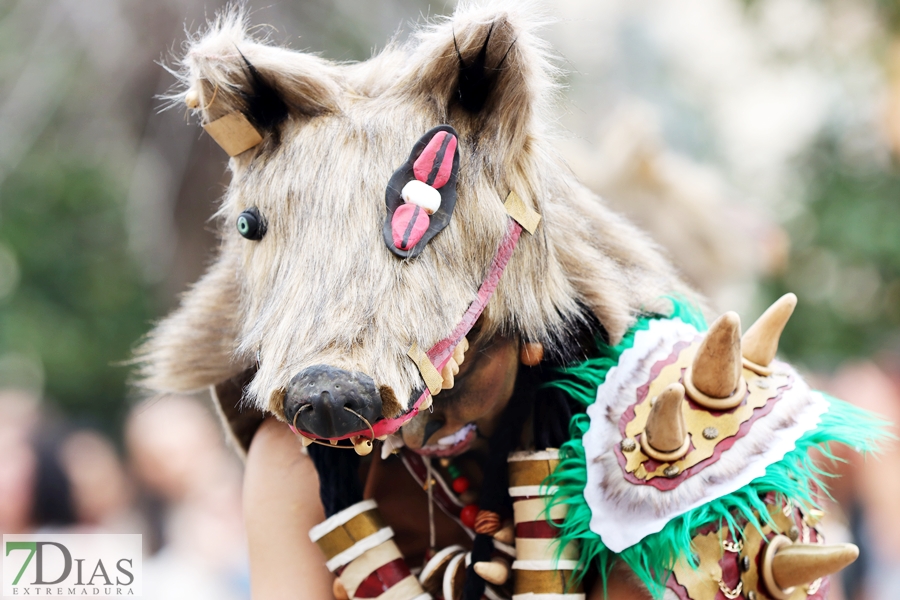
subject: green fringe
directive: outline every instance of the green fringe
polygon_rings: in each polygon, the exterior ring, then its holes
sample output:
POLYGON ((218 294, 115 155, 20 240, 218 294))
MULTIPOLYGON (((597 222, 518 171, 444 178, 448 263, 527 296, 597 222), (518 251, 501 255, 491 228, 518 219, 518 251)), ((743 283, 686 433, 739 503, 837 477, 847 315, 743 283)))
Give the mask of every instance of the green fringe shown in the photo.
MULTIPOLYGON (((580 543, 580 553, 576 575, 579 581, 591 567, 597 568, 606 594, 606 581, 613 564, 618 560, 624 561, 637 575, 656 599, 662 597, 667 579, 678 558, 685 555, 696 568, 690 546, 693 531, 711 523, 726 524, 739 532, 736 521, 744 519, 757 527, 769 521, 768 512, 761 498, 768 492, 775 492, 807 507, 817 507, 815 493, 816 488, 827 493, 826 479, 832 476, 814 463, 809 451, 815 448, 830 460, 840 460, 830 451, 830 444, 836 442, 850 446, 863 453, 871 452, 886 435, 884 431, 886 424, 869 413, 839 400, 826 396, 830 406, 817 429, 806 433, 782 460, 770 466, 764 475, 735 492, 712 501, 672 520, 659 532, 646 537, 639 543, 619 553, 611 552, 590 528, 591 512, 583 496, 587 481, 585 454, 582 439, 589 426, 587 414, 575 415, 570 424, 571 439, 560 450, 560 464, 544 484, 558 487, 549 504, 568 504, 568 513, 560 528, 559 553, 571 540, 580 543)), ((620 344, 613 347, 601 345, 599 355, 581 364, 561 370, 560 379, 546 385, 562 389, 575 400, 586 406, 594 403, 597 389, 624 350, 632 346, 635 332, 648 328, 653 317, 641 318, 620 344)), ((698 309, 673 298, 674 309, 672 316, 703 330, 707 328, 698 309)))
POLYGON ((587 407, 595 401, 597 390, 604 381, 609 370, 617 364, 622 352, 633 346, 635 334, 639 331, 648 329, 652 321, 666 318, 679 319, 703 332, 708 327, 700 309, 686 300, 676 297, 668 297, 674 308, 669 316, 657 315, 642 316, 617 345, 611 346, 599 340, 593 357, 583 362, 558 369, 560 379, 546 383, 543 387, 556 387, 567 393, 572 398, 587 407))

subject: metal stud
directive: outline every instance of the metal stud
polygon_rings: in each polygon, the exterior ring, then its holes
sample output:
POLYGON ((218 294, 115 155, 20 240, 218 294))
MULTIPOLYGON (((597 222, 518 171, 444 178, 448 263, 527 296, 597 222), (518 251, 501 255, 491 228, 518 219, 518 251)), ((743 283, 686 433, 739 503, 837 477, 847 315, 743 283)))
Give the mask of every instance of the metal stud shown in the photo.
POLYGON ((671 466, 666 467, 664 471, 665 476, 670 478, 675 476, 679 474, 680 470, 678 466, 674 465, 669 465, 671 466))
POLYGON ((707 427, 703 429, 702 434, 705 439, 710 440, 716 439, 719 435, 719 430, 715 427, 707 427))
POLYGON ((799 539, 800 533, 800 529, 796 526, 792 526, 789 531, 789 536, 791 540, 791 541, 795 542, 799 539))
POLYGON ((635 450, 637 446, 636 441, 632 438, 624 438, 621 443, 621 450, 624 452, 631 452, 635 450))
POLYGON ((750 570, 751 564, 749 556, 745 556, 741 558, 740 563, 740 567, 742 571, 746 572, 750 570))

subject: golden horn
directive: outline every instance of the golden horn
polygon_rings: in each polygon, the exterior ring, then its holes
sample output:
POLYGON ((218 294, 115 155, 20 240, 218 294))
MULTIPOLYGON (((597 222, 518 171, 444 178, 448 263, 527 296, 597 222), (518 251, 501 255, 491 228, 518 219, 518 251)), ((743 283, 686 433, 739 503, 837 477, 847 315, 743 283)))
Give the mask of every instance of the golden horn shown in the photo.
POLYGON ((642 439, 646 438, 645 452, 649 449, 651 458, 669 462, 681 458, 687 451, 689 447, 686 424, 682 409, 686 389, 679 383, 673 383, 666 387, 655 400, 649 414, 642 439))
POLYGON ((757 320, 747 331, 742 338, 742 353, 745 358, 759 366, 766 367, 771 363, 777 353, 780 337, 797 304, 797 296, 792 293, 787 293, 773 303, 757 320))
POLYGON ((830 545, 798 544, 787 545, 777 549, 772 560, 772 573, 775 584, 785 591, 795 586, 808 584, 822 577, 835 573, 855 561, 860 553, 856 545, 847 543, 830 545))
POLYGON ((693 362, 691 376, 691 382, 698 391, 712 398, 727 398, 734 393, 740 380, 742 367, 740 329, 740 319, 736 312, 729 311, 719 317, 711 326, 706 336, 701 343, 693 362))
POLYGON ((477 562, 473 565, 474 571, 486 581, 495 585, 502 585, 509 579, 509 569, 507 565, 498 561, 483 561, 477 562))

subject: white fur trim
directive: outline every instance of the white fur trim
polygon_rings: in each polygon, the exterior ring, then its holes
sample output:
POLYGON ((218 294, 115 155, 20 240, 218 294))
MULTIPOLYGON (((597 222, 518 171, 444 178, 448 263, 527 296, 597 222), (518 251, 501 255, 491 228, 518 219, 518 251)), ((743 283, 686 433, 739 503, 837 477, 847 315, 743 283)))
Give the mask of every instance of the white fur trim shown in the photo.
POLYGON ((344 524, 354 517, 362 513, 372 509, 377 508, 377 503, 370 499, 355 504, 332 516, 321 523, 311 528, 309 534, 311 541, 315 542, 339 526, 344 524))
POLYGON ((332 572, 338 568, 356 559, 366 552, 385 542, 393 537, 394 533, 390 527, 386 527, 359 541, 346 550, 336 555, 326 563, 326 567, 332 572))
POLYGON ((794 384, 765 417, 756 421, 748 434, 741 438, 716 462, 684 481, 674 490, 661 491, 651 485, 637 485, 626 480, 613 450, 622 440, 618 425, 623 412, 635 401, 637 388, 647 382, 650 370, 656 362, 668 356, 677 342, 694 340, 699 333, 694 328, 677 319, 652 321, 648 329, 636 333, 633 346, 622 353, 618 365, 612 368, 597 393, 597 401, 586 410, 592 422, 583 439, 587 468, 587 486, 583 494, 592 512, 590 527, 613 552, 620 552, 663 528, 671 520, 693 509, 737 490, 765 473, 766 467, 782 459, 804 433, 816 427, 828 404, 820 394, 813 392, 793 369, 784 363, 775 363, 777 370, 789 372, 794 376, 794 384))
POLYGON ((578 564, 578 560, 515 560, 512 565, 512 570, 541 571, 572 571, 576 569, 578 564))

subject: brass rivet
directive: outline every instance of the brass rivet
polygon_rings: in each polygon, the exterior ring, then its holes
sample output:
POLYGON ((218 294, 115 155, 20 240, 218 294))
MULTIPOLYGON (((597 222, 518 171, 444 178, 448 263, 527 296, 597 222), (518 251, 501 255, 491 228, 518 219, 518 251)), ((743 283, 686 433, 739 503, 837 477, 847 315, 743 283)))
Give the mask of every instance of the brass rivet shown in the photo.
POLYGON ((667 477, 673 477, 677 475, 681 470, 675 465, 669 465, 664 471, 664 475, 667 477))
POLYGON ((747 596, 748 600, 757 600, 757 596, 756 592, 753 591, 749 591, 747 596))
POLYGON ((702 432, 703 437, 708 440, 712 440, 718 437, 719 433, 718 429, 715 427, 706 427, 702 432))
POLYGON ((789 531, 789 536, 791 540, 791 541, 795 542, 799 539, 800 535, 800 531, 798 527, 796 526, 792 526, 789 531))
POLYGON ((768 389, 770 386, 770 381, 766 378, 758 378, 755 383, 758 388, 763 389, 768 389))
POLYGON ((627 452, 631 452, 636 449, 637 445, 634 439, 630 438, 624 438, 621 443, 621 447, 622 451, 627 452))
POLYGON ((741 558, 740 564, 741 570, 745 572, 750 570, 750 565, 751 567, 749 556, 745 556, 741 558))

